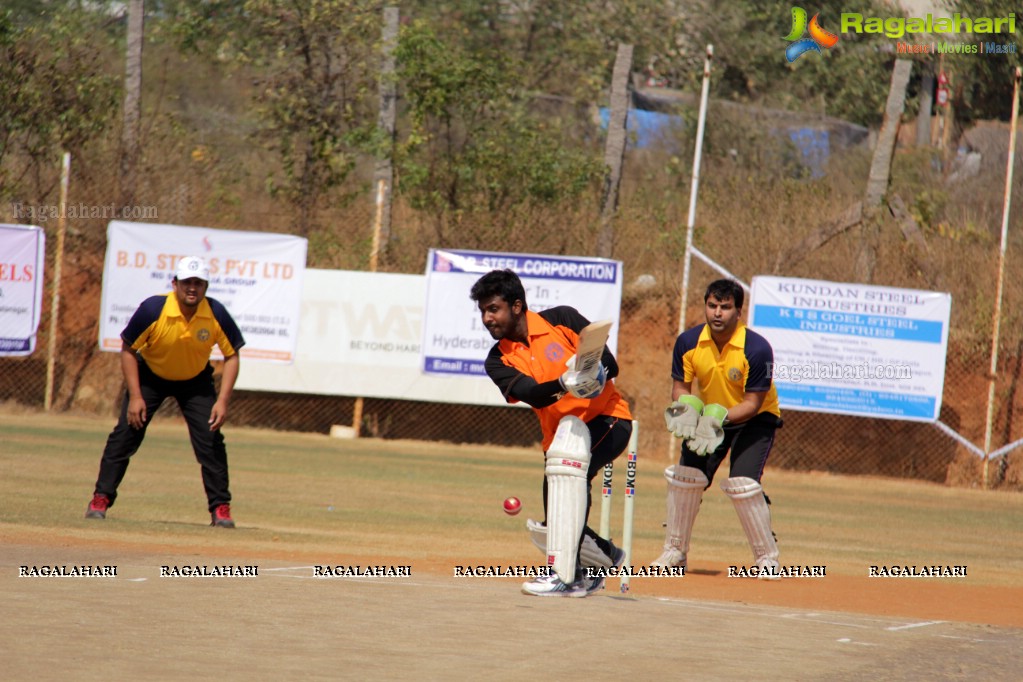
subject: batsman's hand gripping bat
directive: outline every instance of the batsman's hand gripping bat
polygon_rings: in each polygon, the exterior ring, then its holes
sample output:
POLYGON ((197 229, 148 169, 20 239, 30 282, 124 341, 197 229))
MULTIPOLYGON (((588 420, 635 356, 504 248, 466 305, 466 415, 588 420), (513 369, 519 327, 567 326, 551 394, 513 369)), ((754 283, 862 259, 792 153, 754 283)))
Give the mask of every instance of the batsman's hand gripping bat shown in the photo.
POLYGON ((606 382, 606 372, 600 361, 613 321, 603 320, 588 324, 579 334, 579 341, 576 354, 568 369, 559 380, 563 388, 577 398, 594 398, 602 392, 606 382))

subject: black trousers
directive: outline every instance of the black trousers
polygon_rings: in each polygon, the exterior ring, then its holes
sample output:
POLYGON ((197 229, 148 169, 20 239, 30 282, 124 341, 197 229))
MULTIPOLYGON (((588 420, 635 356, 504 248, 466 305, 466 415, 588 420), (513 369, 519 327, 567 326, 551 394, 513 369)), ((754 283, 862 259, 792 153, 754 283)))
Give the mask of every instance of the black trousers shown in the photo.
MULTIPOLYGON (((586 516, 588 518, 592 504, 592 481, 604 468, 607 464, 613 461, 626 450, 632 431, 632 422, 609 416, 598 416, 586 424, 590 433, 591 443, 591 456, 587 474, 588 482, 586 516)), ((611 555, 611 543, 602 537, 586 524, 582 534, 591 537, 606 554, 611 555)), ((545 516, 547 511, 548 493, 546 474, 543 483, 543 497, 545 516)))
POLYGON ((166 398, 173 397, 177 402, 186 421, 194 454, 201 467, 202 477, 210 511, 230 501, 227 455, 224 438, 220 430, 211 431, 209 425, 210 414, 217 397, 213 377, 213 368, 210 364, 196 377, 183 381, 170 381, 156 375, 140 360, 139 367, 141 393, 146 405, 146 421, 141 429, 133 429, 126 420, 129 396, 125 391, 118 422, 109 436, 102 456, 95 492, 109 497, 112 506, 117 496, 117 490, 127 470, 130 458, 137 452, 145 437, 146 430, 153 417, 166 398))
POLYGON ((730 477, 747 477, 759 482, 761 478, 774 441, 776 430, 782 426, 782 420, 773 414, 764 412, 741 424, 724 426, 724 441, 712 452, 703 457, 694 453, 683 442, 679 464, 701 470, 707 476, 709 488, 717 469, 731 450, 730 477))

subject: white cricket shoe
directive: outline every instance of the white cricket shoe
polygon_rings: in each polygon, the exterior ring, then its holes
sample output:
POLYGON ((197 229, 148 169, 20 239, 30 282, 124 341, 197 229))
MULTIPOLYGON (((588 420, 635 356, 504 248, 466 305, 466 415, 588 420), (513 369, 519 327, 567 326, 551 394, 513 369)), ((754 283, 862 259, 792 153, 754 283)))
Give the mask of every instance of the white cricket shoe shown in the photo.
POLYGON ((666 546, 660 556, 650 564, 650 566, 665 567, 681 567, 685 568, 687 564, 687 558, 685 554, 675 546, 666 546))
POLYGON ((587 596, 586 581, 581 579, 571 583, 564 583, 556 573, 552 572, 548 575, 540 577, 522 584, 521 591, 527 595, 549 597, 570 597, 577 598, 587 596))
POLYGON ((758 579, 765 580, 780 580, 781 576, 779 572, 780 563, 774 559, 762 559, 757 562, 758 569, 758 579))

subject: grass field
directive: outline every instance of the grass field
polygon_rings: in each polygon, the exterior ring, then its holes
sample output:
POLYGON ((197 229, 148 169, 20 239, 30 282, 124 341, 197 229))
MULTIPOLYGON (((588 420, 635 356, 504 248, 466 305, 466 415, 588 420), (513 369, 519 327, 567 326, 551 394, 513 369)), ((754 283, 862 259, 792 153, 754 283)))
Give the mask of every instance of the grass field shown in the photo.
MULTIPOLYGON (((638 621, 671 617, 655 610, 678 604, 682 631, 701 618, 784 619, 797 611, 804 625, 821 613, 841 613, 846 620, 898 619, 893 628, 983 627, 992 639, 959 632, 909 645, 914 670, 942 676, 944 656, 965 655, 950 648, 937 657, 920 653, 949 639, 997 641, 1003 650, 970 649, 985 676, 1019 667, 1023 624, 1023 495, 894 480, 769 471, 764 477, 784 565, 826 566, 826 577, 768 582, 726 577, 729 565, 749 565, 751 556, 731 505, 715 483, 705 496, 690 551, 690 574, 684 578, 632 578, 630 593, 619 596, 616 578, 600 596, 584 600, 536 600, 518 594, 518 580, 454 577, 457 566, 543 565, 523 528, 526 517, 541 518, 542 454, 533 450, 396 441, 342 440, 316 435, 227 428, 236 531, 210 528, 199 473, 182 423, 167 419, 154 423, 104 522, 83 519, 111 420, 31 414, 0 415, 0 587, 4 599, 30 610, 34 627, 62 629, 114 596, 98 579, 18 579, 20 565, 91 563, 119 565, 119 577, 156 591, 132 618, 159 618, 161 599, 191 622, 210 620, 206 608, 257 608, 260 596, 281 623, 296 617, 295 633, 275 626, 265 636, 294 639, 310 625, 300 610, 321 618, 326 598, 339 618, 351 603, 364 605, 369 623, 355 619, 350 624, 374 633, 384 622, 402 631, 403 608, 409 611, 408 629, 424 628, 416 648, 405 652, 421 659, 420 668, 395 661, 370 665, 366 645, 350 651, 370 678, 398 678, 417 672, 426 679, 467 679, 475 675, 448 674, 451 641, 430 639, 449 627, 470 640, 494 629, 488 603, 507 620, 507 635, 535 648, 544 620, 576 619, 617 632, 620 618, 652 649, 646 671, 659 674, 656 639, 638 621), (304 582, 280 579, 291 570, 310 578, 313 564, 409 566, 424 603, 392 593, 400 582, 317 581, 302 593, 304 582), (183 583, 157 579, 158 566, 168 564, 248 563, 264 568, 253 581, 183 583), (870 565, 967 566, 966 578, 868 578, 870 565), (418 610, 450 598, 467 621, 431 629, 418 610), (512 494, 523 499, 523 514, 511 518, 501 511, 501 501, 512 494), (278 584, 297 594, 273 596, 278 584)), ((632 566, 642 566, 658 555, 663 536, 665 454, 639 454, 632 566)), ((30 641, 18 639, 13 679, 63 678, 62 645, 39 659, 30 641)), ((189 644, 163 635, 170 668, 150 669, 130 656, 113 667, 127 677, 178 679, 196 672, 176 652, 189 644)), ((317 658, 275 654, 273 660, 289 660, 286 676, 358 679, 363 675, 330 675, 331 663, 344 647, 317 658)), ((867 679, 874 663, 840 652, 819 664, 835 679, 867 679)), ((259 677, 269 653, 259 636, 262 621, 249 633, 256 648, 236 661, 227 677, 259 677)), ((796 652, 776 643, 767 666, 757 671, 762 679, 817 679, 788 669, 796 652)), ((616 473, 611 536, 621 539, 623 464, 616 473)), ((66 654, 69 666, 103 657, 87 646, 66 654)), ((568 666, 538 669, 574 679, 587 669, 568 666)), ((694 679, 730 679, 718 671, 692 669, 694 679)), ((879 643, 895 657, 902 645, 879 643)), ((513 649, 499 648, 491 656, 511 656, 513 649)), ((399 636, 403 652, 416 643, 399 636)), ((590 516, 597 526, 599 500, 590 516)))

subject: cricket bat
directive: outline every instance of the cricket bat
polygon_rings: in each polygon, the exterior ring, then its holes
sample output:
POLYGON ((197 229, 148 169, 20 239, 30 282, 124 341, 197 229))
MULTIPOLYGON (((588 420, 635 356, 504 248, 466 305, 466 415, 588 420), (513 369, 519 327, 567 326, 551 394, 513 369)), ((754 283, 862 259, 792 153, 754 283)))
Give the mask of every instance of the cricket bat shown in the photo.
POLYGON ((574 370, 581 373, 591 373, 596 375, 596 368, 600 363, 602 354, 608 338, 610 330, 613 324, 613 320, 603 320, 590 323, 579 334, 579 342, 574 361, 574 370))

